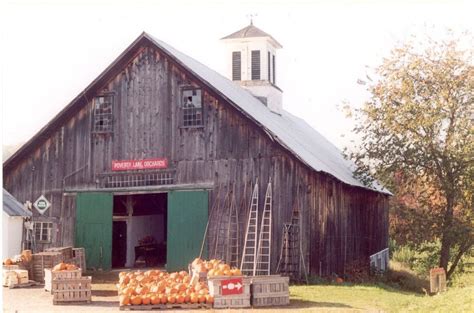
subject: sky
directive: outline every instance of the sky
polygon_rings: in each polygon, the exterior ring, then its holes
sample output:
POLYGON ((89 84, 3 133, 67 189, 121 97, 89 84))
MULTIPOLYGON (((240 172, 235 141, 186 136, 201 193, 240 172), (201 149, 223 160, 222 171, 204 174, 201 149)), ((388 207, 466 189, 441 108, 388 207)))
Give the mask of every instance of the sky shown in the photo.
POLYGON ((220 73, 225 74, 225 58, 223 45, 219 39, 248 25, 250 15, 254 16, 254 24, 277 39, 284 47, 277 53, 277 84, 283 91, 283 109, 301 117, 341 149, 354 138, 351 132, 353 125, 339 108, 346 102, 358 107, 370 96, 357 81, 382 62, 396 44, 405 41, 409 36, 430 32, 439 32, 448 27, 456 31, 474 30, 473 8, 468 1, 209 1, 146 1, 142 0, 128 1, 89 0, 77 1, 1 1, 0 15, 0 98, 2 110, 2 145, 11 145, 27 141, 88 85, 133 41, 144 31, 164 41, 220 73))

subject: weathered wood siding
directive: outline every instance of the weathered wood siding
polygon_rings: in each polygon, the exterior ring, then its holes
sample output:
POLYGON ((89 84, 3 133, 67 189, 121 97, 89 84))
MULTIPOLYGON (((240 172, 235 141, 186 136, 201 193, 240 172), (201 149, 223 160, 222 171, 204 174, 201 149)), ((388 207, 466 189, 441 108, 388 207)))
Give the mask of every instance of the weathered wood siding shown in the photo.
MULTIPOLYGON (((272 268, 275 269, 280 251, 282 224, 290 221, 293 207, 298 206, 301 212, 304 256, 312 274, 342 273, 345 262, 364 257, 387 247, 388 221, 387 197, 376 193, 345 185, 329 175, 313 171, 276 143, 263 131, 242 114, 159 51, 144 45, 124 67, 115 69, 116 74, 96 92, 114 94, 114 134, 91 134, 93 105, 92 97, 83 97, 86 103, 81 110, 67 120, 39 144, 37 150, 4 174, 5 187, 20 201, 34 201, 41 193, 51 200, 52 206, 42 219, 55 219, 57 229, 54 242, 58 245, 72 244, 74 240, 75 201, 73 196, 63 194, 65 189, 96 188, 98 176, 111 171, 111 160, 165 157, 169 159, 169 167, 176 170, 175 184, 213 182, 209 203, 224 202, 225 192, 235 188, 242 234, 247 218, 251 186, 258 177, 260 184, 260 199, 262 207, 267 183, 271 177, 273 184, 273 217, 272 268), (204 128, 180 128, 180 87, 184 85, 200 86, 203 91, 204 128)), ((219 219, 228 212, 221 206, 221 212, 215 212, 210 222, 209 243, 213 246, 219 219)))

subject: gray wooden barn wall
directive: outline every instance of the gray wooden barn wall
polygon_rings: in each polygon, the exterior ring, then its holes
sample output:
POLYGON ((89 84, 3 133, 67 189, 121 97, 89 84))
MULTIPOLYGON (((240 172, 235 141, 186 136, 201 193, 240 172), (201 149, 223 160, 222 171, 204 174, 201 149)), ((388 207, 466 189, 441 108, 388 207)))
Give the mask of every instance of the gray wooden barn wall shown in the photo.
MULTIPOLYGON (((143 47, 124 69, 117 69, 117 75, 102 88, 99 92, 111 92, 115 94, 114 113, 114 133, 110 135, 91 135, 92 99, 85 99, 88 104, 41 143, 36 151, 23 160, 15 169, 4 174, 5 187, 20 201, 33 201, 43 193, 53 204, 42 219, 53 219, 57 224, 53 241, 58 245, 74 244, 74 197, 63 195, 64 188, 96 188, 97 175, 111 171, 111 160, 165 157, 169 159, 169 167, 176 169, 176 184, 214 182, 214 188, 210 193, 210 207, 214 202, 223 203, 226 189, 235 188, 242 233, 246 221, 251 186, 258 177, 260 184, 260 200, 262 209, 266 184, 271 177, 273 184, 273 217, 272 268, 275 269, 280 251, 282 224, 290 221, 292 208, 296 206, 301 210, 304 257, 313 274, 342 273, 345 263, 369 255, 386 247, 388 239, 388 197, 359 188, 347 186, 327 174, 314 172, 274 142, 253 123, 160 52, 150 47, 143 47), (204 97, 204 128, 180 128, 180 87, 184 85, 202 86, 204 97)), ((217 230, 217 218, 211 218, 208 244, 213 245, 217 230)), ((225 216, 226 211, 221 204, 221 211, 212 216, 225 216)))

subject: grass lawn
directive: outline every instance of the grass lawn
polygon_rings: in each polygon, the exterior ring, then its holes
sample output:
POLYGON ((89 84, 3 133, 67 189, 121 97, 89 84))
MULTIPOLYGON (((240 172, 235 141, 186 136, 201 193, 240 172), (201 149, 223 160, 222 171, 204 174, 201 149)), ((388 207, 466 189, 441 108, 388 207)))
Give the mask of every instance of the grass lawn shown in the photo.
MULTIPOLYGON (((456 287, 448 288, 447 292, 439 295, 431 296, 419 294, 411 292, 405 292, 381 284, 379 285, 322 285, 300 286, 290 286, 290 292, 292 304, 309 311, 315 311, 319 308, 333 308, 336 310, 350 309, 367 311, 402 312, 474 312, 474 285, 463 287, 456 287)), ((474 275, 471 275, 473 280, 474 275)))
MULTIPOLYGON (((352 312, 427 312, 431 313, 440 312, 474 312, 474 272, 463 275, 456 279, 453 287, 448 287, 448 291, 439 295, 430 296, 420 293, 404 291, 398 288, 394 288, 382 283, 361 285, 351 284, 330 284, 290 286, 290 295, 291 299, 289 307, 253 309, 257 312, 269 312, 273 311, 284 312, 343 312, 347 313, 352 312)), ((107 297, 116 296, 116 289, 115 284, 118 280, 118 272, 93 273, 93 295, 107 297)), ((405 281, 404 285, 412 285, 420 283, 415 280, 409 283, 405 281)), ((113 301, 119 301, 114 297, 113 301)))

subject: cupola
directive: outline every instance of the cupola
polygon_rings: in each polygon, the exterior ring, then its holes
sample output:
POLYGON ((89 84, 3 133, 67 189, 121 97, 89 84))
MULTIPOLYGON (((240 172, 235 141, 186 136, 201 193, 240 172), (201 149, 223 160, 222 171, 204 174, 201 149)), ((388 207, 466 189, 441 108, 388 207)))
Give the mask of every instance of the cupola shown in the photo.
POLYGON ((277 87, 277 50, 283 46, 270 35, 255 26, 252 23, 248 26, 221 39, 226 46, 227 70, 227 77, 244 88, 248 90, 274 113, 281 114, 282 108, 282 90, 277 87))

